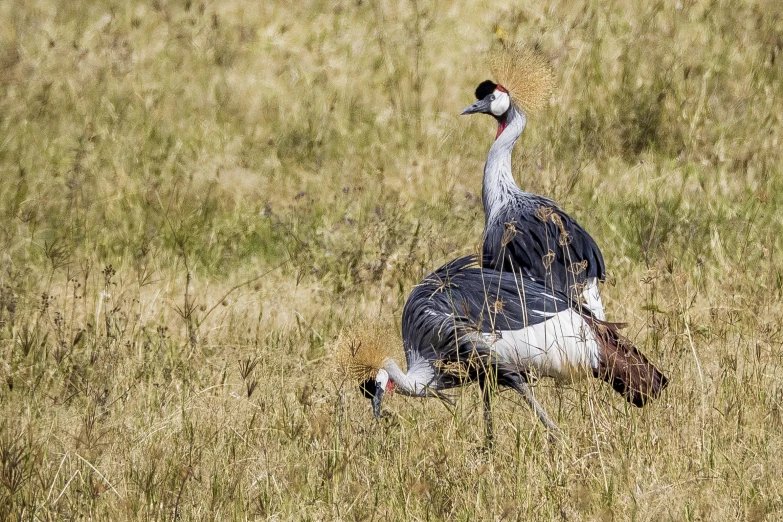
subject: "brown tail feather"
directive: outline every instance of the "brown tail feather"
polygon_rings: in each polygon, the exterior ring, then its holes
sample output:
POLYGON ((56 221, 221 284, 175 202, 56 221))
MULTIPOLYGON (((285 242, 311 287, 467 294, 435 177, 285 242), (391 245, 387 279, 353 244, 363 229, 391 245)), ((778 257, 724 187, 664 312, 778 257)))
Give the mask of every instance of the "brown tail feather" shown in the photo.
POLYGON ((614 390, 621 394, 627 401, 638 407, 643 407, 650 399, 657 399, 668 384, 668 379, 625 337, 618 332, 620 324, 601 321, 592 317, 584 317, 595 333, 600 347, 599 366, 594 372, 595 376, 611 384, 614 390))

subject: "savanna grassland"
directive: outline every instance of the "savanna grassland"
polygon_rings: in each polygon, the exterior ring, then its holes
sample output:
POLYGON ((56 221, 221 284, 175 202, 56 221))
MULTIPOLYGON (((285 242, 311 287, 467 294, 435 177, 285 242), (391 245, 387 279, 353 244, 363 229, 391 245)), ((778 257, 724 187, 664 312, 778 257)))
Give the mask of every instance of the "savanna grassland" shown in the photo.
POLYGON ((777 0, 512 2, 334 1, 11 2, 0 3, 0 514, 3 520, 691 520, 783 520, 783 153, 783 11, 777 0), (602 291, 610 319, 629 322, 626 332, 672 380, 662 399, 643 410, 630 409, 609 387, 591 380, 563 389, 541 380, 534 392, 564 433, 564 443, 555 446, 520 398, 504 392, 496 402, 496 444, 484 452, 480 395, 474 386, 457 392, 454 412, 438 402, 394 396, 384 400, 388 415, 378 424, 354 384, 341 380, 330 355, 341 330, 374 323, 396 332, 407 293, 428 270, 478 248, 483 226, 480 190, 483 161, 496 129, 488 116, 459 117, 477 83, 490 76, 484 54, 499 37, 536 45, 552 59, 558 82, 548 109, 532 115, 515 153, 515 177, 522 188, 555 197, 602 246, 610 276, 602 291))

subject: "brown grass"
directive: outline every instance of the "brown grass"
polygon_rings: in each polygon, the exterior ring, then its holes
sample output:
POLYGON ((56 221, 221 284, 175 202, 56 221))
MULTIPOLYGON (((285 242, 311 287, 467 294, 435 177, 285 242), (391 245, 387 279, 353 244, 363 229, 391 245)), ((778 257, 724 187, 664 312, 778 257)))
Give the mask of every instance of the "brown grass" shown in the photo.
POLYGON ((41 1, 0 3, 0 518, 6 520, 108 519, 437 520, 777 520, 783 510, 783 361, 780 209, 783 201, 781 142, 783 22, 777 0, 737 2, 600 2, 507 4, 394 2, 225 2, 77 3, 41 1), (631 409, 606 386, 594 381, 563 389, 541 381, 534 393, 564 432, 564 443, 554 447, 523 401, 506 392, 496 401, 495 449, 484 453, 480 396, 472 386, 460 391, 453 411, 437 401, 394 396, 383 401, 391 415, 378 424, 354 384, 337 375, 329 349, 342 331, 360 324, 398 325, 405 296, 429 269, 476 248, 483 228, 480 189, 482 165, 494 131, 491 119, 457 117, 490 70, 484 59, 500 28, 510 41, 525 41, 552 58, 558 90, 517 144, 516 178, 525 189, 554 197, 588 229, 604 250, 610 277, 603 290, 610 320, 628 321, 630 337, 672 380, 662 399, 642 410, 631 409))

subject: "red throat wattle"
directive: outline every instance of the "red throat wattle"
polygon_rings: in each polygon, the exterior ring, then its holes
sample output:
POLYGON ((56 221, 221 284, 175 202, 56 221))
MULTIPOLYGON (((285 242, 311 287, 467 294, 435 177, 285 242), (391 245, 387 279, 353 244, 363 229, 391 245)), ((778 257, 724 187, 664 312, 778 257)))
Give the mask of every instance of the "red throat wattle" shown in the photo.
POLYGON ((496 140, 498 138, 508 125, 508 121, 506 117, 503 117, 503 119, 499 121, 498 128, 496 136, 496 140))
MULTIPOLYGON (((498 131, 497 129, 496 139, 498 138, 508 125, 507 113, 503 115, 501 120, 499 120, 498 131)), ((496 90, 504 93, 508 94, 508 90, 501 85, 497 85, 496 90)))
POLYGON ((391 397, 394 393, 395 385, 394 381, 390 380, 389 379, 385 393, 387 393, 391 397))

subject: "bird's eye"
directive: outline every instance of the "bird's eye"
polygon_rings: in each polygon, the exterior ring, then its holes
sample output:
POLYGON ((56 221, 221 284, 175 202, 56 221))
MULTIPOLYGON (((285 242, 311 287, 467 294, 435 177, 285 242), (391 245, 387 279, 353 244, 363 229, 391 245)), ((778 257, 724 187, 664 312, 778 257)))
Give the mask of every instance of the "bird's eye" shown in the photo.
POLYGON ((495 96, 493 93, 490 97, 490 101, 494 101, 496 97, 495 96))

